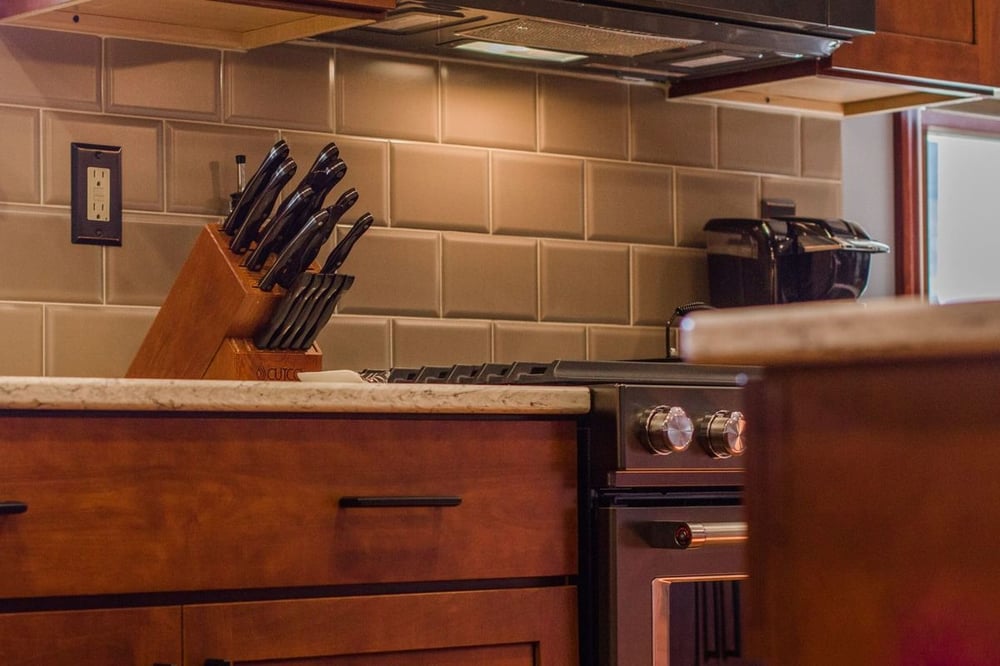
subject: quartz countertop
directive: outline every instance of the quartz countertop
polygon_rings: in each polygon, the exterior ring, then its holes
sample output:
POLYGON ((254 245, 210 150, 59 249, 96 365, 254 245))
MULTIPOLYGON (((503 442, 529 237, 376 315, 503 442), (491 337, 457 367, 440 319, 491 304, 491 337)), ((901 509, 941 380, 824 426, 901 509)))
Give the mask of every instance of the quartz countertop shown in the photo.
POLYGON ((401 384, 197 380, 0 377, 0 410, 148 411, 179 412, 188 411, 322 413, 552 415, 586 413, 590 407, 590 393, 586 387, 401 384))
POLYGON ((698 311, 691 313, 681 322, 680 349, 683 360, 694 363, 717 363, 765 366, 924 358, 1000 353, 1000 300, 935 305, 913 298, 893 298, 864 301, 829 301, 698 311))

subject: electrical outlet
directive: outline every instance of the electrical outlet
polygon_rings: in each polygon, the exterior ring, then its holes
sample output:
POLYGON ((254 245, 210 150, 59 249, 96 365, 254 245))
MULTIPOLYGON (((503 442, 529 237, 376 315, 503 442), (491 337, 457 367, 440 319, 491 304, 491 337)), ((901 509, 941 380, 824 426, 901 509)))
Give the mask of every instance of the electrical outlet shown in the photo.
POLYGON ((71 241, 75 243, 121 246, 122 242, 122 202, 121 147, 79 143, 73 142, 71 146, 71 241))

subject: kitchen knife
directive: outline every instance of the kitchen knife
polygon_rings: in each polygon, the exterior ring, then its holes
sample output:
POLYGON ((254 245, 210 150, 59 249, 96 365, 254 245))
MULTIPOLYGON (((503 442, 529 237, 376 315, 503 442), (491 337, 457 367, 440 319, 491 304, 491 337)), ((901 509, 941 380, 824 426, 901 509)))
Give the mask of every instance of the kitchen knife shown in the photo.
POLYGON ((358 219, 347 233, 337 244, 328 256, 320 272, 325 273, 334 273, 341 267, 356 242, 370 227, 373 223, 374 219, 370 212, 367 212, 358 219))
POLYGON ((291 179, 297 170, 297 166, 293 158, 287 157, 274 173, 271 179, 266 186, 255 199, 254 203, 241 226, 237 230, 230 244, 230 249, 237 254, 244 254, 252 243, 258 239, 258 234, 261 226, 270 213, 281 190, 291 179))
POLYGON ((283 343, 292 338, 300 322, 308 316, 309 308, 314 300, 316 294, 323 290, 329 282, 329 277, 306 271, 302 275, 308 276, 309 280, 307 286, 293 305, 275 333, 267 343, 267 349, 284 349, 288 347, 283 343))
POLYGON ((299 220, 306 220, 315 194, 311 187, 306 187, 296 190, 289 199, 282 212, 276 213, 261 232, 256 246, 250 253, 244 264, 249 271, 259 271, 272 253, 277 253, 300 228, 299 220))
POLYGON ((279 332, 271 339, 269 348, 276 349, 289 349, 291 342, 298 334, 311 314, 319 297, 323 294, 328 292, 335 281, 335 276, 311 273, 312 277, 310 287, 303 296, 301 303, 296 305, 289 314, 279 332))
POLYGON ((316 158, 310 167, 307 173, 310 174, 323 171, 336 162, 339 158, 339 148, 335 142, 330 142, 318 153, 316 158))
POLYGON ((309 184, 317 194, 317 198, 315 203, 314 212, 322 208, 327 195, 345 177, 347 170, 347 164, 342 160, 338 160, 333 164, 329 166, 324 170, 317 172, 312 172, 309 177, 309 184))
POLYGON ((301 274, 282 299, 264 326, 257 331, 254 336, 254 343, 257 348, 262 349, 269 348, 270 343, 289 317, 292 310, 296 304, 302 304, 304 296, 311 284, 314 274, 306 272, 301 274))
POLYGON ((257 170, 243 189, 238 201, 221 225, 222 230, 229 235, 234 235, 242 225, 260 192, 270 181, 274 173, 282 163, 289 155, 289 147, 285 139, 279 139, 271 148, 257 170))
POLYGON ((324 209, 311 216, 303 227, 280 252, 274 263, 262 278, 258 286, 262 291, 270 291, 276 283, 288 288, 309 265, 315 257, 324 242, 328 239, 333 227, 331 221, 329 209, 324 209))
POLYGON ((320 310, 317 317, 310 316, 300 335, 293 339, 291 345, 292 349, 304 350, 309 348, 326 325, 343 294, 351 288, 356 278, 352 275, 339 274, 334 277, 343 278, 332 292, 325 295, 320 305, 320 310))

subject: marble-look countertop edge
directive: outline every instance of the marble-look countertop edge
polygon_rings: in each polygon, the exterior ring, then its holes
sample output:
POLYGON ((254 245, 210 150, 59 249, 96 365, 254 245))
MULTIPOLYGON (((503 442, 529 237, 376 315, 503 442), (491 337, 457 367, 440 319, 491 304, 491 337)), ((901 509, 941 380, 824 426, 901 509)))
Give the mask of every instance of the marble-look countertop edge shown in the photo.
POLYGON ((721 363, 771 366, 944 358, 983 354, 1000 354, 1000 301, 966 302, 942 305, 930 304, 914 298, 891 298, 861 302, 829 301, 694 312, 683 320, 680 341, 684 361, 696 363, 721 363))
POLYGON ((222 380, 114 379, 84 378, 0 377, 0 410, 200 412, 241 412, 397 414, 571 415, 588 413, 590 407, 590 392, 586 387, 396 384, 232 381, 222 380))

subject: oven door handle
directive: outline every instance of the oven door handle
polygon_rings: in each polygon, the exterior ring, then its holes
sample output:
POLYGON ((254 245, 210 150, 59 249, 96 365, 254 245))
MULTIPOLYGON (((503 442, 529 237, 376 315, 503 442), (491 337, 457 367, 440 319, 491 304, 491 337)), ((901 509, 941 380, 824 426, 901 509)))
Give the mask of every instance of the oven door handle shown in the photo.
POLYGON ((673 521, 650 521, 640 525, 640 532, 645 541, 653 548, 680 549, 691 549, 713 545, 738 543, 747 541, 747 524, 743 522, 727 522, 705 523, 673 521))

